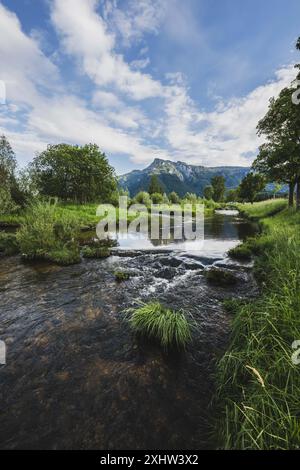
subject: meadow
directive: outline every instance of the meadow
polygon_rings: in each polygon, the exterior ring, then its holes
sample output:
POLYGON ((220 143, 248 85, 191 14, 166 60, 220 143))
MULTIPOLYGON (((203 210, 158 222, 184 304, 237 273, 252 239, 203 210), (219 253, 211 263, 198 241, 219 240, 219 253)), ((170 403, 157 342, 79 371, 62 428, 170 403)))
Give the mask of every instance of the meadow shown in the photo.
POLYGON ((296 356, 292 344, 300 338, 300 235, 299 231, 300 213, 287 208, 286 201, 272 201, 241 205, 239 208, 244 215, 260 221, 262 233, 257 239, 248 244, 254 254, 255 264, 254 271, 261 290, 260 296, 251 302, 233 302, 230 307, 233 314, 231 340, 230 346, 218 365, 218 404, 220 408, 221 418, 217 425, 218 431, 219 447, 226 449, 300 449, 300 367, 291 358, 296 356))

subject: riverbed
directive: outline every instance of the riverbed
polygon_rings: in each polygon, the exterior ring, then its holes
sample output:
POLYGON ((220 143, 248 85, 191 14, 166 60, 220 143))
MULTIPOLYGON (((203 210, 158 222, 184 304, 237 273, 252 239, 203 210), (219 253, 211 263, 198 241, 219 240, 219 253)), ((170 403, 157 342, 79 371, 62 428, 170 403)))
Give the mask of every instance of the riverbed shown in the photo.
POLYGON ((215 361, 226 348, 230 326, 230 315, 223 310, 222 300, 234 297, 246 298, 256 295, 256 288, 251 271, 251 264, 234 262, 227 257, 226 252, 248 236, 255 233, 257 228, 236 213, 221 212, 205 219, 204 242, 200 247, 171 242, 153 243, 149 240, 120 241, 111 257, 101 260, 84 260, 78 265, 63 267, 47 264, 23 264, 17 257, 0 259, 0 337, 7 345, 7 364, 0 367, 0 396, 1 410, 0 449, 197 449, 214 448, 217 444, 212 436, 214 409, 210 405, 214 390, 215 361), (154 298, 176 309, 184 309, 197 323, 192 342, 185 353, 164 353, 157 344, 134 337, 124 317, 124 310, 154 298), (207 283, 204 272, 213 265, 232 270, 239 280, 234 287, 216 287, 207 283), (131 273, 128 281, 117 283, 114 274, 117 269, 131 273))

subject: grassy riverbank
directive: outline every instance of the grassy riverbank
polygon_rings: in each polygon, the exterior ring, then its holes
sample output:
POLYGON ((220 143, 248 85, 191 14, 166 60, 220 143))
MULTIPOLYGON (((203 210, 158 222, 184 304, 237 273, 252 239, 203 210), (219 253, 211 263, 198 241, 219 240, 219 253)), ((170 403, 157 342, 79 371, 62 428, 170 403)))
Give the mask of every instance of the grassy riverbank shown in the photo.
POLYGON ((286 207, 286 202, 277 200, 253 204, 244 204, 240 208, 244 215, 260 220, 262 228, 262 235, 249 245, 255 254, 255 271, 259 284, 262 288, 261 296, 253 302, 236 303, 232 327, 231 343, 227 352, 221 360, 218 367, 218 379, 219 385, 218 400, 222 415, 218 427, 220 447, 228 449, 298 449, 300 445, 300 365, 295 365, 292 360, 292 343, 300 338, 300 214, 286 207))
MULTIPOLYGON (((83 204, 68 204, 58 203, 55 207, 55 212, 59 218, 70 217, 75 218, 78 224, 82 229, 89 228, 94 229, 101 218, 96 215, 99 204, 95 203, 83 204)), ((12 214, 0 214, 0 227, 17 227, 24 223, 28 211, 25 209, 12 214)), ((211 201, 203 201, 205 205, 205 215, 209 215, 213 214, 214 210, 219 208, 220 205, 211 201)), ((121 216, 125 217, 125 211, 120 209, 116 208, 116 221, 118 222, 121 216)), ((133 215, 128 215, 128 221, 130 222, 135 218, 133 215)))

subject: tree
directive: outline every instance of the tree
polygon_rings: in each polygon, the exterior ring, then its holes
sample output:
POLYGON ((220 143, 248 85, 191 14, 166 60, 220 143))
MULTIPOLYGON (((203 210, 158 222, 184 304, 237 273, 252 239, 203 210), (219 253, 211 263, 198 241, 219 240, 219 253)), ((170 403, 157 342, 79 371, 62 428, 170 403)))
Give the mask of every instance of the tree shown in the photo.
POLYGON ((229 189, 226 193, 226 202, 234 202, 238 200, 238 189, 229 189))
POLYGON ((274 144, 268 143, 261 146, 257 157, 252 166, 254 170, 264 175, 269 183, 283 183, 289 185, 289 206, 293 208, 294 200, 294 193, 297 180, 297 176, 295 173, 295 163, 297 159, 297 150, 292 141, 279 144, 274 144))
POLYGON ((213 185, 209 185, 205 187, 204 190, 203 194, 205 199, 210 200, 213 198, 214 190, 212 186, 213 185))
POLYGON ((175 192, 174 191, 169 194, 169 201, 173 204, 178 204, 180 203, 180 199, 179 195, 175 192))
POLYGON ((149 206, 151 205, 151 199, 149 193, 144 191, 141 191, 136 195, 134 199, 134 203, 142 204, 148 207, 149 206))
POLYGON ((151 196, 151 197, 153 204, 162 204, 163 202, 163 195, 160 193, 153 193, 151 196))
POLYGON ((156 193, 164 194, 164 191, 162 186, 157 175, 153 174, 151 177, 148 191, 150 195, 156 193))
MULTIPOLYGON (((293 97, 297 86, 295 82, 288 88, 284 88, 277 99, 271 98, 268 111, 264 118, 260 121, 257 128, 258 134, 266 136, 267 140, 266 146, 261 148, 260 154, 255 164, 256 168, 264 167, 264 173, 270 176, 276 176, 278 182, 288 182, 290 189, 289 204, 293 205, 294 186, 297 185, 296 199, 297 203, 297 209, 300 210, 300 105, 294 103, 293 97)), ((296 49, 300 50, 300 37, 296 45, 296 49)), ((300 69, 300 64, 296 64, 296 68, 300 69)), ((300 79, 300 71, 296 77, 300 79)))
POLYGON ((213 189, 213 198, 215 202, 220 202, 224 199, 225 189, 226 189, 225 184, 225 178, 222 176, 214 176, 211 180, 211 185, 213 189))
POLYGON ((9 178, 13 177, 16 169, 17 164, 15 154, 9 142, 3 134, 0 138, 0 184, 2 184, 5 178, 9 179, 9 178))
POLYGON ((64 200, 71 200, 82 203, 90 202, 94 201, 109 202, 110 197, 117 187, 116 179, 113 168, 109 164, 106 155, 101 152, 96 144, 89 144, 81 147, 64 144, 49 145, 47 149, 36 157, 33 161, 31 168, 36 183, 39 190, 42 195, 53 197, 58 197, 64 200))
POLYGON ((0 197, 1 213, 5 213, 12 212, 17 209, 17 205, 23 205, 23 195, 19 188, 16 178, 15 173, 17 165, 15 154, 9 142, 3 134, 0 138, 0 189, 1 187, 0 197))
POLYGON ((247 201, 253 203, 257 194, 265 188, 266 183, 265 178, 261 175, 257 173, 253 173, 249 172, 244 178, 241 182, 238 190, 239 196, 243 201, 247 201))

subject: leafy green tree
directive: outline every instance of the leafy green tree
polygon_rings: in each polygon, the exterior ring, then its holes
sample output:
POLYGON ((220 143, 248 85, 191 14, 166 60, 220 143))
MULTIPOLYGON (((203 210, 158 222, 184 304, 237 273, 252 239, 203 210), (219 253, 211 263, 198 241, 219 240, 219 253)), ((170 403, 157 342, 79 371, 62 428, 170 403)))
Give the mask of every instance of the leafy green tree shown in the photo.
POLYGON ((222 176, 214 176, 211 180, 211 185, 213 189, 213 198, 215 202, 219 202, 223 201, 226 187, 225 186, 225 178, 222 176))
POLYGON ((297 154, 297 149, 292 141, 275 144, 270 143, 264 144, 261 147, 258 155, 252 166, 254 170, 264 175, 269 183, 274 183, 272 182, 288 184, 289 188, 289 205, 291 208, 294 204, 294 193, 297 180, 297 176, 295 172, 295 165, 298 157, 297 154))
POLYGON ((174 191, 169 194, 169 201, 173 204, 179 204, 180 202, 180 198, 178 194, 174 191))
POLYGON ((151 198, 148 192, 142 191, 135 196, 135 197, 133 202, 136 203, 146 205, 147 207, 151 205, 151 198))
POLYGON ((204 190, 203 194, 205 199, 210 200, 214 199, 213 198, 214 190, 212 186, 213 185, 209 185, 205 187, 204 190))
POLYGON ((156 174, 152 174, 151 177, 148 191, 150 195, 157 193, 164 194, 164 190, 161 184, 157 175, 156 174))
POLYGON ((9 142, 3 134, 0 138, 0 183, 1 193, 0 197, 1 213, 7 213, 16 210, 18 205, 24 205, 24 196, 21 191, 19 187, 18 182, 16 178, 15 173, 17 165, 15 154, 9 142))
POLYGON ((257 173, 248 173, 241 182, 239 186, 238 193, 239 191, 239 196, 243 201, 247 201, 253 203, 258 193, 261 192, 265 188, 266 182, 265 178, 261 175, 257 173))
POLYGON ((226 198, 225 196, 226 202, 236 202, 238 200, 239 194, 238 188, 236 189, 229 189, 226 193, 226 198))
MULTIPOLYGON (((297 88, 297 83, 293 83, 290 88, 284 88, 277 99, 271 98, 268 111, 264 118, 260 121, 257 128, 258 134, 266 136, 267 140, 267 147, 263 147, 255 165, 265 167, 265 173, 269 168, 269 175, 274 173, 278 175, 277 181, 281 182, 287 179, 290 186, 290 195, 289 200, 291 206, 293 198, 293 185, 297 185, 296 199, 297 203, 297 209, 300 210, 300 105, 294 103, 293 97, 297 88), (274 162, 276 163, 274 171, 271 167, 274 162)), ((300 50, 300 37, 296 45, 296 49, 300 50)), ((296 68, 300 69, 300 64, 296 64, 296 68)), ((300 79, 300 71, 296 77, 300 79)))
POLYGON ((160 193, 153 193, 151 196, 151 197, 153 204, 162 204, 163 202, 163 195, 160 193))
POLYGON ((16 169, 17 164, 15 154, 9 142, 3 134, 0 138, 0 183, 2 184, 5 180, 13 177, 16 169))
POLYGON ((49 145, 47 149, 36 157, 31 166, 37 186, 42 195, 54 197, 58 197, 64 200, 72 200, 80 203, 84 203, 94 201, 109 202, 111 196, 114 192, 117 186, 116 179, 113 168, 109 164, 106 155, 102 153, 96 144, 90 144, 82 146, 74 146, 66 144, 60 144, 56 145, 49 145))

